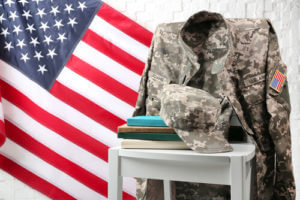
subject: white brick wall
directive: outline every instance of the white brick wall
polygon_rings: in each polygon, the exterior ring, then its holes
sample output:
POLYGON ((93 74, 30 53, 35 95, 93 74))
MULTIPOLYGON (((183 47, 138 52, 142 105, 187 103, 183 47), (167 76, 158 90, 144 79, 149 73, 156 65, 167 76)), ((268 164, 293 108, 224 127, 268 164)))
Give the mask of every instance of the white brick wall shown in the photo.
MULTIPOLYGON (((158 23, 171 22, 185 20, 194 13, 201 10, 206 10, 218 12, 227 17, 241 18, 239 17, 259 18, 264 17, 269 18, 272 22, 278 35, 282 56, 288 67, 288 78, 290 89, 291 102, 292 106, 291 122, 294 168, 297 187, 298 200, 300 200, 300 44, 300 0, 103 0, 107 3, 143 26, 153 31, 158 23)), ((4 172, 0 172, 0 200, 43 200, 47 198, 26 186, 20 182, 4 172)))

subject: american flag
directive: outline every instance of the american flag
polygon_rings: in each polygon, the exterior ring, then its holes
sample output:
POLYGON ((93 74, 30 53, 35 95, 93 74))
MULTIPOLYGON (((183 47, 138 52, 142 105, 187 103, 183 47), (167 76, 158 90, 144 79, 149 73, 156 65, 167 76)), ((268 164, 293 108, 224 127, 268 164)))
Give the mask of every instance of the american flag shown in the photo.
MULTIPOLYGON (((106 4, 97 0, 0 0, 0 142, 0 168, 32 187, 53 199, 107 199, 108 162, 108 148, 120 144, 116 134, 117 126, 124 124, 126 119, 132 115, 138 94, 139 81, 143 70, 152 36, 152 33, 148 31, 106 4)), ((124 199, 135 199, 135 178, 124 178, 124 199)))
POLYGON ((285 80, 285 75, 283 74, 278 70, 276 70, 274 75, 270 84, 270 87, 277 91, 278 92, 282 91, 281 90, 281 88, 284 84, 285 80))

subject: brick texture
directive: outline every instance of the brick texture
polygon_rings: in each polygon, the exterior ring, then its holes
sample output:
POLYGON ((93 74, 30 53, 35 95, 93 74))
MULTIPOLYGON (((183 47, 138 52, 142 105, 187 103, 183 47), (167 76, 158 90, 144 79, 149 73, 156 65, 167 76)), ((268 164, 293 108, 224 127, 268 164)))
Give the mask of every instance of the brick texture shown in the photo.
MULTIPOLYGON (((300 200, 300 121, 300 36, 300 0, 171 0, 103 0, 107 3, 127 16, 153 32, 158 23, 181 21, 185 20, 194 13, 201 10, 207 10, 221 13, 224 17, 240 18, 244 17, 253 18, 269 18, 274 26, 277 33, 282 56, 284 61, 288 67, 288 77, 290 94, 292 107, 291 120, 293 155, 294 170, 296 179, 298 199, 300 200)), ((47 198, 41 194, 31 189, 16 179, 4 172, 0 170, 0 200, 43 200, 47 198)))

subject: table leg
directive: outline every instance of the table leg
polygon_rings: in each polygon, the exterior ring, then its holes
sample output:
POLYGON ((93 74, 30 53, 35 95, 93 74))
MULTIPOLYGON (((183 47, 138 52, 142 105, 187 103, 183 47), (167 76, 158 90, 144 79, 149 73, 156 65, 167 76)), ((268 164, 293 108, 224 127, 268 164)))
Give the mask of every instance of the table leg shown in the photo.
POLYGON ((167 180, 163 180, 164 190, 164 200, 170 200, 172 199, 171 186, 171 181, 167 180))
POLYGON ((121 175, 120 177, 120 165, 121 165, 119 157, 119 150, 117 149, 109 149, 109 173, 108 192, 108 199, 113 200, 122 200, 122 184, 123 180, 121 175))
POLYGON ((238 156, 234 157, 231 157, 230 167, 231 185, 231 200, 244 200, 244 189, 245 185, 244 168, 243 158, 238 156))

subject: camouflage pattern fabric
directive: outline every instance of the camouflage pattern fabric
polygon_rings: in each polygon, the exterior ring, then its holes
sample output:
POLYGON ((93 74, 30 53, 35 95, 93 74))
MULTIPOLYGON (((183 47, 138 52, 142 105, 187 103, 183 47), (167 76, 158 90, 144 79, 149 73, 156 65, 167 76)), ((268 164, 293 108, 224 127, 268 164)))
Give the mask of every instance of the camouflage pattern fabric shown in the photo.
MULTIPOLYGON (((147 63, 141 81, 138 99, 134 115, 159 115, 161 108, 162 89, 169 84, 178 84, 203 90, 216 98, 227 97, 242 126, 245 133, 249 135, 256 148, 255 168, 257 173, 253 185, 254 190, 253 199, 264 200, 295 200, 295 185, 292 166, 290 127, 289 121, 290 107, 287 81, 279 93, 268 86, 277 70, 286 75, 286 67, 281 59, 276 34, 270 22, 266 19, 224 19, 220 14, 203 11, 192 16, 185 22, 162 24, 157 27, 151 46, 147 63)), ((199 199, 216 199, 221 200, 230 198, 228 186, 175 182, 173 188, 176 192, 173 199, 184 199, 188 200, 199 199)), ((163 199, 160 181, 156 180, 147 180, 147 184, 143 182, 145 187, 138 191, 137 199, 141 199, 154 200, 163 199)))
POLYGON ((191 149, 201 153, 215 153, 232 151, 233 149, 229 144, 226 136, 229 129, 229 122, 232 110, 231 106, 230 106, 226 97, 219 99, 215 98, 207 92, 203 90, 187 86, 175 84, 164 85, 161 96, 161 106, 160 115, 164 121, 168 126, 173 128, 180 137, 191 149))

